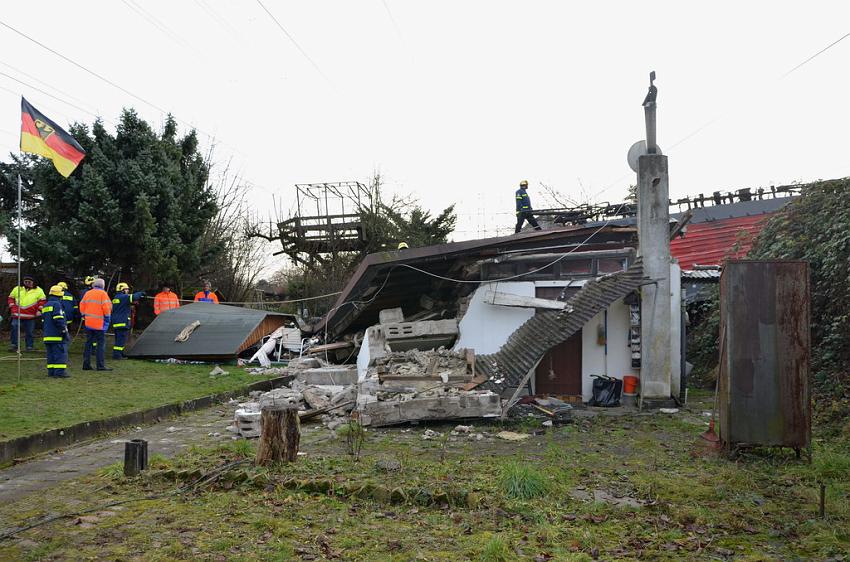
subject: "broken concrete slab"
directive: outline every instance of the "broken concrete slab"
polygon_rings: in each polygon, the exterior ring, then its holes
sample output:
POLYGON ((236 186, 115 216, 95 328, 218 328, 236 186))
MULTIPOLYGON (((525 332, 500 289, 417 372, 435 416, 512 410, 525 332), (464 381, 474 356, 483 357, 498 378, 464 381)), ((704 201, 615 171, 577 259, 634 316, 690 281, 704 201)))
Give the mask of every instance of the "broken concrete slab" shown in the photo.
POLYGON ((439 347, 450 347, 458 337, 458 319, 453 319, 412 322, 405 322, 385 324, 381 326, 387 344, 392 351, 404 351, 414 349, 422 350, 435 349, 439 347))
POLYGON ((395 308, 385 309, 379 311, 379 324, 386 324, 399 323, 404 322, 404 315, 402 310, 399 306, 395 308))
POLYGON ((357 370, 356 366, 329 366, 323 367, 304 369, 300 369, 294 373, 297 380, 307 385, 328 385, 343 386, 352 385, 357 383, 357 370))
POLYGON ((378 427, 413 421, 497 417, 501 414, 501 401, 498 395, 488 391, 451 392, 440 396, 417 397, 402 401, 376 401, 363 404, 360 413, 362 424, 378 427))

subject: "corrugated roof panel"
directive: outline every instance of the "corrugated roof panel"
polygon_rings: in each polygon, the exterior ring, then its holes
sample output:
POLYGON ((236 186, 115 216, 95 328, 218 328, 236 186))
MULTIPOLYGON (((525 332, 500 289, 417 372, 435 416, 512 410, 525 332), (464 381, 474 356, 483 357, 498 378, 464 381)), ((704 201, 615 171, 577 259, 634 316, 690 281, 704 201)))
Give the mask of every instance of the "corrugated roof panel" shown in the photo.
POLYGON ((755 216, 746 216, 688 225, 685 236, 675 238, 671 243, 671 254, 678 260, 681 269, 691 269, 696 265, 720 265, 724 259, 744 257, 750 249, 754 240, 772 214, 762 214, 755 216))

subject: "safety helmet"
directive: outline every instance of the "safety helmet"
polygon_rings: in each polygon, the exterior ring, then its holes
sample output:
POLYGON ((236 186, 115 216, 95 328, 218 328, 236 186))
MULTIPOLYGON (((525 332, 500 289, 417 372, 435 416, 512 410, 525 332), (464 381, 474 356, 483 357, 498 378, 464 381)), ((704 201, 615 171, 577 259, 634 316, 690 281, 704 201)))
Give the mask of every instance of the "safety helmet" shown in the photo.
POLYGON ((62 281, 61 281, 56 284, 59 286, 64 290, 68 290, 68 286, 66 282, 62 281))
POLYGON ((121 282, 117 284, 116 289, 118 292, 125 290, 123 289, 128 289, 130 288, 128 284, 124 282, 121 282))
POLYGON ((22 277, 22 281, 26 281, 28 280, 34 282, 34 278, 30 275, 25 275, 22 277))
POLYGON ((92 284, 94 282, 95 278, 96 277, 91 276, 87 276, 84 281, 87 286, 92 284))
POLYGON ((410 248, 406 242, 400 242, 398 245, 397 250, 408 249, 410 248))
POLYGON ((51 295, 58 296, 62 296, 64 295, 64 291, 62 287, 58 284, 51 287, 49 293, 51 295))
POLYGON ((522 187, 527 187, 528 185, 528 184, 527 180, 522 180, 519 185, 522 187))

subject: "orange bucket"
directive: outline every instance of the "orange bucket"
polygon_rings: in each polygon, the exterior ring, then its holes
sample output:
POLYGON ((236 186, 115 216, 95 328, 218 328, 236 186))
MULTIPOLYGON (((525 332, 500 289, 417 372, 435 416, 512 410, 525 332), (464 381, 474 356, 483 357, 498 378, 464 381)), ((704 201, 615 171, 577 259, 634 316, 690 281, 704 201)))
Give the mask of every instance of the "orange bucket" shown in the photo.
POLYGON ((629 375, 625 375, 623 378, 623 393, 630 394, 635 394, 637 386, 639 380, 637 376, 629 375))

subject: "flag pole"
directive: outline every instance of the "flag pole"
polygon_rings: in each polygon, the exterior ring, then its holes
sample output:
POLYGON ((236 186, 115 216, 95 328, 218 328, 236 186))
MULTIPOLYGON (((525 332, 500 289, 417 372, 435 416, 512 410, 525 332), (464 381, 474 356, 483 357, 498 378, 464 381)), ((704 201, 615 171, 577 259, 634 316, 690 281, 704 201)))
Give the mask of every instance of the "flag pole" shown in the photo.
POLYGON ((16 323, 17 337, 17 372, 18 382, 20 385, 21 379, 21 318, 20 314, 21 296, 21 287, 22 283, 21 274, 21 240, 22 218, 22 182, 20 172, 18 178, 17 190, 18 210, 17 249, 17 289, 18 311, 18 322, 16 323))

